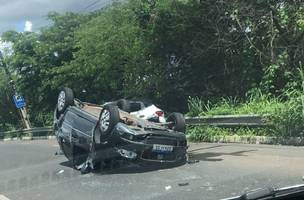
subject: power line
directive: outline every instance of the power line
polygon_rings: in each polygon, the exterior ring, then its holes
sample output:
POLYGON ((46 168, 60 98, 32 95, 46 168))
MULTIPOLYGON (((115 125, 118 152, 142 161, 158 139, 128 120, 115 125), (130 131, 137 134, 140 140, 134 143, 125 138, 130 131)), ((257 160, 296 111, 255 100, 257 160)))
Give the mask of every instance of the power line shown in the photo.
POLYGON ((97 0, 93 2, 89 4, 89 5, 84 8, 84 11, 87 11, 87 9, 95 5, 101 1, 102 0, 97 0))
POLYGON ((95 4, 95 6, 90 9, 90 12, 103 8, 111 4, 112 4, 113 1, 111 0, 103 1, 102 3, 102 0, 99 1, 99 2, 95 4))
MULTIPOLYGON (((92 12, 106 7, 112 4, 115 0, 95 0, 88 3, 90 4, 86 6, 80 11, 87 12, 92 12)), ((122 1, 116 0, 116 2, 124 2, 122 1)))

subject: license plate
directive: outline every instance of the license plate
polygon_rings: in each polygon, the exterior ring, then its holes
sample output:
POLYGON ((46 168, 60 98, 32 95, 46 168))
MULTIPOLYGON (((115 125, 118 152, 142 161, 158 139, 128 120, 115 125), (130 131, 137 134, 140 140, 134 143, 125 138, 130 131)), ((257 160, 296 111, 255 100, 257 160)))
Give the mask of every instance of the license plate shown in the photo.
POLYGON ((155 152, 172 152, 173 150, 173 146, 167 145, 165 145, 153 144, 153 149, 151 149, 155 152))

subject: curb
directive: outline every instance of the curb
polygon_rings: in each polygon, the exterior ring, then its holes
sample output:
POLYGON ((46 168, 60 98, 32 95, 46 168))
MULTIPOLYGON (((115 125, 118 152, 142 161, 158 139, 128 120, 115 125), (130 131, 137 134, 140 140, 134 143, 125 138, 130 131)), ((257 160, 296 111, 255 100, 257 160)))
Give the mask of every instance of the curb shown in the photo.
MULTIPOLYGON (((193 142, 201 142, 222 143, 230 143, 249 144, 259 144, 280 145, 300 146, 304 146, 304 138, 300 137, 278 138, 280 137, 259 136, 240 136, 235 135, 231 136, 215 136, 210 138, 206 138, 202 140, 198 141, 190 141, 193 142)), ((33 140, 43 140, 56 139, 56 136, 52 135, 53 136, 32 136, 34 137, 25 136, 21 138, 13 137, 15 138, 8 138, 0 139, 0 141, 15 141, 22 140, 26 141, 33 140)), ((188 134, 187 139, 189 136, 188 134)))
POLYGON ((11 141, 26 140, 24 141, 33 140, 45 140, 52 139, 56 139, 56 136, 35 136, 31 137, 27 136, 25 136, 21 138, 16 137, 12 138, 8 138, 0 139, 0 141, 11 141))
POLYGON ((304 138, 302 137, 287 137, 289 138, 262 136, 240 136, 235 135, 231 136, 215 136, 210 138, 206 138, 202 140, 198 141, 200 142, 204 142, 221 143, 231 143, 250 144, 262 144, 277 145, 281 145, 300 146, 304 146, 304 138))

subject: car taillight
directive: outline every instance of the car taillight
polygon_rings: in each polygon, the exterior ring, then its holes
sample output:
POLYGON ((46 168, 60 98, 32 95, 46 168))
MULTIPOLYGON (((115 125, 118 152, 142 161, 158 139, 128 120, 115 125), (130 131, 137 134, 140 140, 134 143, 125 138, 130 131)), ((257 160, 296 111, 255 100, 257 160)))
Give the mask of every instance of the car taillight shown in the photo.
POLYGON ((164 114, 164 112, 162 111, 156 111, 155 114, 159 117, 163 116, 164 114))

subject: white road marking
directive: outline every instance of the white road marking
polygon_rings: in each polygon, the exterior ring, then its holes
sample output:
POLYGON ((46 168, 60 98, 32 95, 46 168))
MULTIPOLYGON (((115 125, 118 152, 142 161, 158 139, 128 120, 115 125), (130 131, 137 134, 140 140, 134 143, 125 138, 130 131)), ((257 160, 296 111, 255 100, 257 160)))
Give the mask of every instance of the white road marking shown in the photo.
POLYGON ((0 200, 11 200, 9 199, 3 195, 0 194, 0 200))

